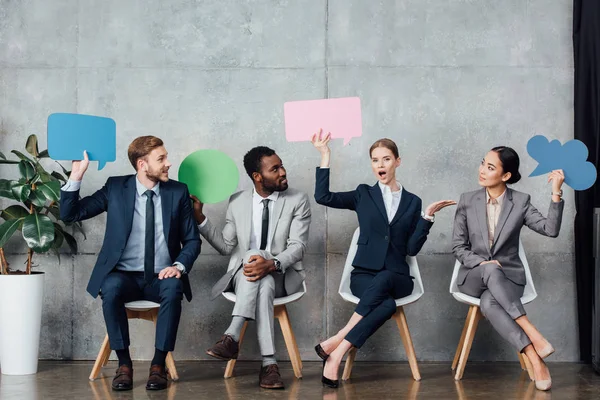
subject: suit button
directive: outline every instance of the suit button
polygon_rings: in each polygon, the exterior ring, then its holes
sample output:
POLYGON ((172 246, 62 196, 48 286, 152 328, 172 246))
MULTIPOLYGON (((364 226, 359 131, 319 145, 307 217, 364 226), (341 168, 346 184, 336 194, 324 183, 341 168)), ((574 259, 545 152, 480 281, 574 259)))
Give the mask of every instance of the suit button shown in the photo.
POLYGON ((389 239, 389 237, 387 236, 385 236, 385 240, 388 241, 389 239))

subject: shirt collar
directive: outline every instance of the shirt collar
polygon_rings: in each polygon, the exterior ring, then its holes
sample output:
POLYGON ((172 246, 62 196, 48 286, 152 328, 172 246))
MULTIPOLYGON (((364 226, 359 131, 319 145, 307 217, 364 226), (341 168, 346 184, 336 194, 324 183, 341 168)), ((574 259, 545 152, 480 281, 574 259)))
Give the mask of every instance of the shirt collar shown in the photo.
POLYGON ((399 195, 402 193, 403 189, 402 185, 397 181, 396 182, 399 188, 399 191, 395 192, 392 192, 390 187, 389 186, 382 183, 380 182, 382 181, 378 181, 378 184, 380 189, 384 195, 388 193, 392 194, 393 195, 399 195))
MULTIPOLYGON (((136 173, 135 179, 137 192, 139 196, 142 196, 148 189, 139 181, 138 176, 136 173)), ((158 197, 160 194, 160 182, 157 182, 153 188, 151 189, 155 194, 158 197)))
MULTIPOLYGON (((506 188, 505 190, 501 195, 496 198, 496 200, 501 207, 506 194, 506 188)), ((486 204, 490 204, 491 198, 488 191, 486 189, 486 204)))
MULTIPOLYGON (((265 198, 264 198, 257 193, 255 189, 253 189, 253 203, 260 204, 265 198)), ((270 201, 274 202, 278 199, 279 195, 279 192, 276 191, 274 192, 265 199, 267 199, 272 200, 270 201)))

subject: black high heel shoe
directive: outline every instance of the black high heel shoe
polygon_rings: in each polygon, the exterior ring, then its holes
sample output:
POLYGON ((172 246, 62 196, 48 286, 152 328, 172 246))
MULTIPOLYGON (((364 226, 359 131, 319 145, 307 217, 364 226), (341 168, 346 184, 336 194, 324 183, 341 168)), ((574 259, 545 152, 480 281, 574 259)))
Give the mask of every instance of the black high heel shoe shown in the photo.
POLYGON ((318 356, 324 361, 326 361, 329 356, 329 354, 325 353, 325 352, 320 344, 317 344, 314 348, 318 356))
POLYGON ((323 365, 322 382, 323 386, 326 386, 330 388, 338 388, 339 386, 339 379, 333 380, 329 379, 324 376, 324 369, 326 362, 326 360, 323 361, 323 365))

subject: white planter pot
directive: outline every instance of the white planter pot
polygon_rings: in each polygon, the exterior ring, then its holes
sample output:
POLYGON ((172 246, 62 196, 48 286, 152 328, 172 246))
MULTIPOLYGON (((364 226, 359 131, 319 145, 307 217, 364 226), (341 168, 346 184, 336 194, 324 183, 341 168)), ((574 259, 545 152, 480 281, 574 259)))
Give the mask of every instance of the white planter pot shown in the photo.
POLYGON ((29 275, 0 275, 0 369, 2 374, 9 375, 28 375, 37 373, 43 297, 44 281, 44 273, 33 273, 29 275))

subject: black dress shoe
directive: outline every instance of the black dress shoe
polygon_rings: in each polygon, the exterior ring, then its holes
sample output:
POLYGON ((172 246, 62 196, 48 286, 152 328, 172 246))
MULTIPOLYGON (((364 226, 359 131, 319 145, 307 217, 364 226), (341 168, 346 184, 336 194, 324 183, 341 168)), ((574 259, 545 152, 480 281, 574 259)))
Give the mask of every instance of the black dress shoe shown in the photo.
POLYGON ((324 374, 324 369, 326 362, 326 360, 324 360, 323 363, 323 367, 322 382, 323 386, 326 386, 330 388, 338 388, 339 386, 339 379, 333 380, 330 379, 325 377, 324 374))
POLYGON ((320 344, 319 344, 314 347, 315 351, 320 358, 325 361, 329 356, 330 355, 325 352, 320 344))
POLYGON ((119 366, 117 370, 114 378, 112 382, 112 389, 116 391, 125 391, 132 390, 132 385, 133 369, 129 366, 124 364, 124 365, 119 366))

